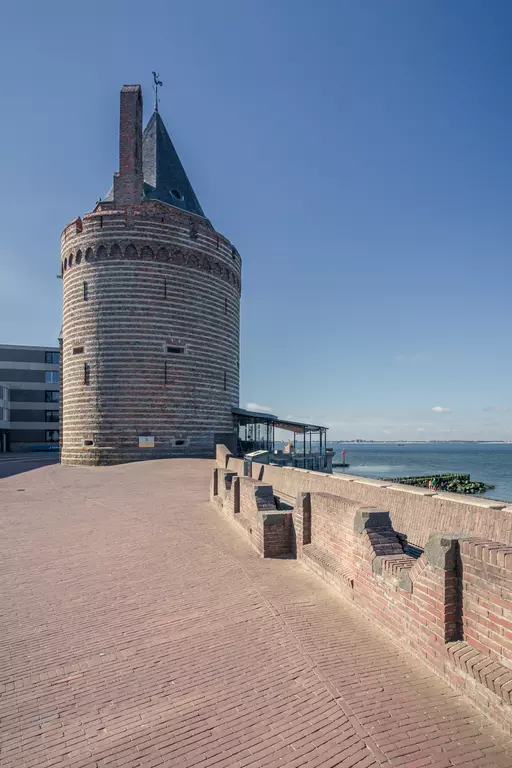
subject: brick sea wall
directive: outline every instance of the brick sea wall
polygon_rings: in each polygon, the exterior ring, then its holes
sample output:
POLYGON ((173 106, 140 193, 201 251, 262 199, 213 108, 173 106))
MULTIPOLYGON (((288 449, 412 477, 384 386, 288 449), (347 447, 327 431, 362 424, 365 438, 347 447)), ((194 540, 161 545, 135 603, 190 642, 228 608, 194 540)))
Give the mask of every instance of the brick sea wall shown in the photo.
POLYGON ((463 607, 463 637, 474 647, 489 654, 495 661, 504 664, 512 670, 512 550, 500 544, 473 539, 461 543, 460 555, 463 607))
POLYGON ((143 201, 134 208, 117 210, 108 204, 98 206, 95 212, 71 223, 63 232, 61 263, 63 282, 63 410, 62 463, 109 463, 167 456, 213 456, 216 436, 233 432, 232 406, 239 402, 239 311, 241 284, 241 257, 226 239, 219 235, 207 220, 154 201, 143 201), (139 448, 139 436, 155 437, 155 447, 139 448), (166 348, 184 349, 184 353, 169 353, 166 348))
MULTIPOLYGON (((467 508, 463 502, 442 499, 444 515, 439 516, 435 498, 418 497, 422 505, 432 505, 434 520, 421 522, 421 527, 409 526, 415 536, 421 531, 427 536, 420 558, 411 556, 403 526, 415 514, 410 504, 392 515, 383 505, 369 505, 367 499, 354 499, 357 489, 366 487, 354 480, 342 481, 324 475, 331 492, 310 489, 315 483, 322 484, 318 474, 274 467, 257 466, 258 479, 243 476, 243 463, 221 452, 218 462, 229 466, 215 468, 217 483, 212 483, 212 498, 229 517, 251 533, 251 542, 264 557, 295 556, 357 606, 374 623, 403 647, 414 654, 458 690, 464 692, 479 708, 512 734, 512 549, 507 543, 480 538, 460 524, 458 532, 433 529, 439 523, 462 522, 460 507, 467 508), (272 534, 266 539, 264 527, 265 512, 263 499, 268 505, 272 534), (285 495, 288 499, 295 482, 300 489, 293 504, 282 505, 285 495), (336 487, 351 488, 351 497, 344 497, 332 492, 336 487), (277 490, 277 503, 284 509, 269 510, 277 490), (401 520, 401 531, 396 528, 395 519, 401 520)), ((467 525, 484 525, 476 517, 505 511, 475 506, 476 510, 466 516, 467 525)), ((400 494, 398 489, 370 485, 382 498, 387 490, 400 494)), ((411 500, 406 494, 397 498, 411 500)))
POLYGON ((225 514, 233 520, 242 528, 254 548, 265 557, 289 556, 293 523, 291 516, 278 511, 271 486, 249 477, 240 476, 235 473, 220 466, 214 469, 211 486, 211 500, 217 503, 225 514))
MULTIPOLYGON (((394 528, 407 536, 410 543, 423 548, 432 532, 444 530, 459 531, 512 546, 512 504, 483 498, 469 498, 457 494, 444 492, 439 493, 425 489, 354 476, 337 474, 332 475, 294 468, 253 464, 253 473, 258 479, 272 484, 275 493, 294 500, 299 492, 323 492, 330 493, 389 511, 394 528)), ((233 459, 229 459, 228 466, 237 467, 233 459)))

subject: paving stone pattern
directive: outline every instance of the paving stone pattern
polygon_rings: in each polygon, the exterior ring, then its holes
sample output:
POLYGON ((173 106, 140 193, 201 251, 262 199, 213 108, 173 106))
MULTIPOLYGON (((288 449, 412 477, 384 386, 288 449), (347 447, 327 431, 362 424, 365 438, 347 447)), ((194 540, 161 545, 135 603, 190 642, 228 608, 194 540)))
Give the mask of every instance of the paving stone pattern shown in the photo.
POLYGON ((372 766, 511 768, 511 741, 438 678, 395 646, 328 586, 295 560, 263 560, 252 550, 245 537, 207 502, 212 461, 167 460, 111 467, 43 466, 0 480, 1 552, 0 719, 2 768, 34 767, 117 768, 260 766, 368 768, 372 766))

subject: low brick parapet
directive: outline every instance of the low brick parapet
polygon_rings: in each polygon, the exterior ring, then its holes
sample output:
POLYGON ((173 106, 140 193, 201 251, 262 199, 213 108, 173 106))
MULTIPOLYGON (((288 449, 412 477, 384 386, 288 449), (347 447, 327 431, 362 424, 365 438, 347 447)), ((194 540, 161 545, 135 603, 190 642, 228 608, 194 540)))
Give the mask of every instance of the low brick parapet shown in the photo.
POLYGON ((290 545, 292 524, 291 513, 277 510, 272 486, 249 477, 240 476, 230 470, 215 466, 211 486, 211 500, 218 505, 227 516, 238 524, 248 537, 255 549, 265 557, 274 557, 289 556, 291 549, 290 545))
MULTIPOLYGON (((387 481, 336 473, 331 475, 320 472, 289 467, 279 467, 272 465, 253 465, 252 471, 258 475, 258 479, 273 485, 276 494, 295 499, 298 493, 309 492, 325 492, 349 499, 361 505, 388 510, 396 532, 407 534, 408 540, 416 547, 424 548, 430 534, 442 530, 463 530, 467 535, 480 537, 512 546, 512 506, 504 501, 466 496, 459 494, 435 491, 387 481)), ((240 460, 229 459, 228 464, 240 460)))
MULTIPOLYGON (((457 531, 433 531, 416 557, 410 555, 406 532, 396 532, 389 511, 325 491, 299 490, 292 510, 276 509, 274 486, 259 479, 233 474, 234 464, 228 459, 228 469, 217 468, 217 487, 223 510, 243 526, 257 550, 265 557, 294 556, 348 598, 373 622, 403 647, 412 652, 458 690, 463 690, 482 710, 491 715, 506 729, 512 732, 511 682, 512 678, 512 547, 457 531)), ((308 487, 308 472, 303 472, 304 484, 308 487)))

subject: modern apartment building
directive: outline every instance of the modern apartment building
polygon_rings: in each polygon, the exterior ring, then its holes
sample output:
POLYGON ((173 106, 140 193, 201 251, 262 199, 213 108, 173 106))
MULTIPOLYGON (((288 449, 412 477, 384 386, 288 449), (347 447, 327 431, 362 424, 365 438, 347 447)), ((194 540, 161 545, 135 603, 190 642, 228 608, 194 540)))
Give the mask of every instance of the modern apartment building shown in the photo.
POLYGON ((23 451, 58 450, 60 435, 59 409, 60 389, 60 357, 58 347, 40 347, 32 346, 0 345, 0 451, 23 451))

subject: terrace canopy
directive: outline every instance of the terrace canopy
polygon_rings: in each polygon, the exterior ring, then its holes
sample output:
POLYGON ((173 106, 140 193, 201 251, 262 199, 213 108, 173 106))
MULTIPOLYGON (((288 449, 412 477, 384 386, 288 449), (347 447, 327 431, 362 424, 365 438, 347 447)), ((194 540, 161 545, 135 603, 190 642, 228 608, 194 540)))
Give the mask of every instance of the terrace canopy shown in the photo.
POLYGON ((327 427, 282 419, 275 415, 261 412, 251 411, 236 407, 232 409, 238 434, 239 446, 243 453, 259 450, 267 450, 273 453, 275 449, 275 430, 279 429, 292 432, 293 436, 294 453, 303 455, 314 454, 325 455, 327 427), (319 436, 313 443, 312 435, 319 436))

